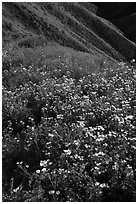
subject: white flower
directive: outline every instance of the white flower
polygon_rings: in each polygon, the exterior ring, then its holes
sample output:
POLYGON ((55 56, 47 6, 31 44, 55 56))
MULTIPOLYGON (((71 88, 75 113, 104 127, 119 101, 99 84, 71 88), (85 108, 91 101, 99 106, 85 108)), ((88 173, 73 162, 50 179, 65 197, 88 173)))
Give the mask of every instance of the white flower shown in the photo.
POLYGON ((89 145, 85 144, 85 146, 84 144, 85 148, 89 148, 89 145))
POLYGON ((55 194, 55 190, 52 190, 50 191, 49 192, 50 195, 55 194))
POLYGON ((60 115, 57 115, 57 119, 63 119, 63 115, 62 114, 58 114, 60 115))
POLYGON ((97 182, 96 181, 95 186, 99 186, 99 184, 101 183, 97 182))
POLYGON ((133 170, 131 166, 127 165, 127 169, 125 170, 128 177, 129 176, 133 176, 133 170))
POLYGON ((100 184, 101 189, 102 188, 105 187, 109 187, 108 184, 104 183, 100 184))
POLYGON ((59 174, 62 174, 64 171, 64 169, 59 168, 58 170, 59 174))
POLYGON ((40 162, 40 166, 46 167, 49 163, 50 165, 50 160, 48 159, 46 160, 41 160, 40 162))
POLYGON ((107 83, 107 80, 103 78, 102 77, 102 81, 106 83, 107 83))
POLYGON ((74 140, 74 143, 77 147, 80 143, 80 141, 78 140, 74 140))
POLYGON ((89 96, 83 95, 84 100, 85 99, 89 99, 89 96))
POLYGON ((74 157, 76 160, 78 158, 78 154, 75 154, 74 157))
POLYGON ((48 136, 50 137, 54 137, 54 134, 49 133, 48 136))
POLYGON ((97 126, 99 130, 105 131, 103 130, 105 130, 103 126, 97 126))
POLYGON ((104 139, 104 137, 100 137, 95 140, 98 142, 105 140, 104 139))
POLYGON ((56 191, 56 194, 59 195, 60 193, 60 191, 56 191))
POLYGON ((36 170, 36 173, 39 174, 40 174, 40 170, 36 170))
POLYGON ((102 152, 97 152, 99 153, 95 153, 94 156, 104 156, 106 154, 102 152))
POLYGON ((42 171, 43 173, 46 172, 46 168, 43 168, 42 171))
POLYGON ((99 170, 99 167, 95 166, 94 168, 95 170, 99 170))
POLYGON ((134 63, 135 61, 135 59, 133 59, 130 61, 134 63))
POLYGON ((71 154, 71 150, 67 149, 69 150, 63 150, 66 155, 70 155, 71 154))
POLYGON ((18 162, 16 164, 18 165, 22 165, 23 163, 23 161, 18 162))
POLYGON ((84 121, 77 121, 81 127, 84 127, 85 125, 84 121))
POLYGON ((133 115, 129 115, 125 117, 126 121, 128 119, 131 119, 129 120, 133 119, 133 115))

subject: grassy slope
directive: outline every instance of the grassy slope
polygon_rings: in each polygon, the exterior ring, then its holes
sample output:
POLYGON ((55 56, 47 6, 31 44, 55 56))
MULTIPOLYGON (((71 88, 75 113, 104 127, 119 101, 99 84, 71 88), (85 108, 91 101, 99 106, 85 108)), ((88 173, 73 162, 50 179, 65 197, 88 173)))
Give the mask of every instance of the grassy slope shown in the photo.
MULTIPOLYGON (((3 48, 3 71, 6 70, 10 70, 11 65, 16 68, 20 67, 20 63, 21 64, 26 67, 32 66, 33 63, 34 69, 37 67, 49 67, 50 71, 54 71, 56 75, 61 75, 66 74, 67 71, 71 71, 71 75, 77 76, 78 78, 82 75, 87 75, 93 73, 98 73, 103 71, 104 67, 108 66, 109 67, 113 67, 118 66, 117 62, 104 57, 96 53, 93 55, 89 53, 85 53, 80 51, 75 51, 74 49, 61 46, 57 43, 49 42, 45 43, 45 38, 42 42, 42 38, 35 38, 35 36, 31 42, 29 42, 30 46, 29 48, 21 47, 16 43, 12 43, 7 45, 3 48), (57 67, 62 70, 60 72, 56 71, 57 67), (40 44, 39 46, 39 42, 40 40, 40 44), (67 67, 67 69, 64 68, 67 67)), ((12 88, 10 87, 15 87, 14 84, 18 85, 26 83, 22 77, 22 80, 18 84, 15 79, 16 77, 14 74, 10 84, 8 83, 7 88, 8 86, 10 90, 12 88)))
POLYGON ((29 34, 34 35, 40 34, 46 37, 48 41, 50 40, 57 42, 61 45, 73 48, 77 50, 82 51, 93 53, 98 53, 106 58, 108 54, 108 56, 117 60, 126 59, 131 59, 135 57, 135 44, 130 41, 124 37, 116 27, 99 17, 94 14, 96 11, 96 7, 94 6, 89 7, 88 3, 37 3, 33 3, 30 2, 26 3, 3 3, 3 39, 7 39, 11 36, 17 39, 25 37, 29 34))

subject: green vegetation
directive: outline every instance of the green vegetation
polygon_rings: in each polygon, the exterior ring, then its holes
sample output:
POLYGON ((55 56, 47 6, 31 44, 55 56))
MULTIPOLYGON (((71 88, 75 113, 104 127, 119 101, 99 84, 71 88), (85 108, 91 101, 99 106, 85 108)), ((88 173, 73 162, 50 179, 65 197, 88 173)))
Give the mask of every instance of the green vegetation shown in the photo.
POLYGON ((21 202, 57 202, 73 201, 76 202, 104 202, 108 201, 119 202, 132 202, 136 200, 135 190, 136 186, 136 106, 135 101, 136 93, 135 64, 131 64, 119 63, 107 60, 98 55, 92 55, 87 53, 79 52, 69 48, 59 46, 58 44, 41 41, 25 39, 20 41, 3 46, 3 104, 2 116, 3 162, 3 201, 21 202))
POLYGON ((119 61, 130 60, 135 58, 135 53, 136 47, 134 43, 125 38, 123 34, 112 24, 96 15, 96 9, 94 5, 87 3, 69 2, 42 2, 38 3, 32 2, 3 2, 3 29, 2 29, 4 41, 18 40, 30 36, 39 36, 40 34, 49 41, 53 41, 63 46, 69 47, 79 51, 87 52, 92 54, 95 53, 111 60, 111 58, 119 61))

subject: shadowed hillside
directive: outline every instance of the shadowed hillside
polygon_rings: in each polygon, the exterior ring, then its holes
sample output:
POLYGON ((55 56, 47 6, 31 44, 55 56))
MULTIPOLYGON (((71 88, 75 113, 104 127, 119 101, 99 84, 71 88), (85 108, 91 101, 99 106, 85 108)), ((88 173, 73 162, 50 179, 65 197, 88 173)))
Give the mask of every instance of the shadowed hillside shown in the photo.
POLYGON ((115 25, 116 23, 118 27, 125 33, 126 37, 127 37, 133 41, 134 42, 136 42, 136 13, 135 13, 128 15, 128 16, 117 19, 114 19, 113 21, 115 25))
POLYGON ((120 30, 111 23, 96 15, 97 9, 95 5, 88 3, 80 3, 72 2, 68 3, 60 2, 54 3, 50 2, 42 3, 30 3, 32 2, 24 3, 20 2, 20 3, 5 2, 3 5, 3 41, 12 40, 18 40, 23 39, 31 35, 32 36, 40 35, 45 37, 49 41, 53 41, 58 43, 63 46, 74 48, 75 50, 87 52, 91 53, 94 55, 98 53, 100 55, 105 56, 105 58, 112 58, 118 60, 130 60, 135 57, 135 44, 129 40, 124 36, 120 30))
POLYGON ((98 16, 100 16, 110 21, 118 27, 123 32, 126 37, 134 42, 136 42, 136 2, 97 2, 99 3, 94 3, 97 8, 96 12, 98 16))

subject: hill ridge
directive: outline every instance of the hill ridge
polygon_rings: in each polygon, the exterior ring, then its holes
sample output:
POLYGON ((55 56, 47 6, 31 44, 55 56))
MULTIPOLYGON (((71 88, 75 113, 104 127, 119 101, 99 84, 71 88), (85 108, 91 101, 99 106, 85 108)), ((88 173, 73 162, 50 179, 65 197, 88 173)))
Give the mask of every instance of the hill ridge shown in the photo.
POLYGON ((62 45, 73 48, 77 50, 83 51, 90 52, 95 49, 96 52, 103 53, 103 52, 111 58, 120 61, 130 60, 135 58, 136 47, 134 43, 125 37, 121 31, 115 26, 111 23, 96 15, 97 10, 95 4, 88 10, 89 4, 85 3, 71 2, 42 2, 38 3, 32 2, 3 2, 3 39, 6 40, 10 36, 12 38, 19 39, 27 36, 26 32, 35 35, 42 35, 48 39, 56 42, 62 45))

